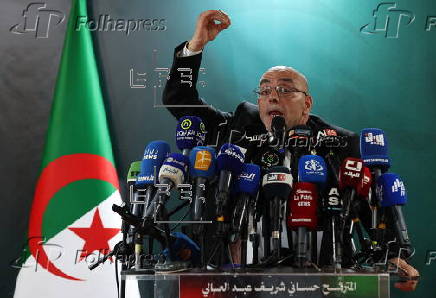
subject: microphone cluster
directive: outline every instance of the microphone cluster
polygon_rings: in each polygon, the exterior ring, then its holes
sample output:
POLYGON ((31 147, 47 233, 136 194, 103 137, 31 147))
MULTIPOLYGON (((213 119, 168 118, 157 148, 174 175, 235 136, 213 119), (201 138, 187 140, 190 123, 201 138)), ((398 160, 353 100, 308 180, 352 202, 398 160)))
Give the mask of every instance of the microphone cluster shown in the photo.
MULTIPOLYGON (((286 132, 281 116, 274 117, 268 147, 256 163, 247 163, 242 148, 228 142, 216 150, 211 147, 204 146, 206 130, 202 119, 192 116, 186 116, 179 119, 176 130, 176 144, 181 153, 171 152, 170 145, 164 141, 153 141, 146 146, 142 161, 132 162, 127 178, 130 199, 127 204, 112 208, 123 217, 123 241, 135 248, 134 260, 129 262, 129 268, 142 269, 177 270, 193 267, 205 270, 209 268, 225 268, 228 263, 235 269, 238 263, 241 268, 285 264, 300 268, 318 265, 325 256, 318 252, 318 231, 323 231, 322 242, 329 246, 323 264, 338 269, 378 263, 392 251, 392 242, 411 256, 411 246, 402 210, 407 201, 404 183, 398 175, 386 172, 390 166, 385 133, 379 129, 363 129, 360 136, 361 159, 354 157, 341 157, 330 148, 319 155, 313 147, 312 132, 309 127, 300 125, 286 132), (175 219, 174 214, 183 209, 187 210, 183 220, 175 219), (163 253, 157 253, 153 247, 154 240, 161 244, 163 253), (366 211, 370 211, 369 220, 361 221, 361 217, 366 211), (172 231, 182 223, 183 233, 172 231), (395 241, 390 238, 389 231, 394 231, 395 241), (175 208, 177 197, 182 201, 175 208), (251 241, 251 251, 247 249, 251 241), (264 242, 261 248, 260 239, 264 242)), ((317 134, 317 143, 327 143, 337 136, 336 131, 329 129, 317 134)))

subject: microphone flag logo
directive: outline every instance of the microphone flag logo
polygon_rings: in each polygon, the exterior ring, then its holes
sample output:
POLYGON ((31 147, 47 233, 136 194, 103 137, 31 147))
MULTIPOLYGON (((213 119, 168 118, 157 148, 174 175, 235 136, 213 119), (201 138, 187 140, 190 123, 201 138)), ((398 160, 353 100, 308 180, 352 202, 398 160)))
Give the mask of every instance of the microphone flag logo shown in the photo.
POLYGON ((306 170, 311 171, 323 171, 324 169, 320 163, 316 160, 312 159, 306 161, 304 166, 306 170))
POLYGON ((208 170, 211 164, 212 160, 212 155, 209 151, 205 150, 204 150, 196 152, 196 156, 194 166, 195 169, 202 170, 208 170))
POLYGON ((184 119, 181 124, 181 128, 185 130, 189 129, 191 127, 192 123, 193 122, 189 119, 184 119))
POLYGON ((366 135, 365 133, 365 142, 370 144, 373 145, 385 146, 384 134, 374 134, 370 132, 369 131, 366 135))
POLYGON ((352 171, 360 172, 362 169, 363 163, 359 161, 353 160, 347 160, 345 166, 346 169, 352 171))
POLYGON ((400 191, 400 195, 403 196, 405 196, 405 188, 404 183, 397 178, 394 182, 392 186, 392 192, 396 192, 400 191))

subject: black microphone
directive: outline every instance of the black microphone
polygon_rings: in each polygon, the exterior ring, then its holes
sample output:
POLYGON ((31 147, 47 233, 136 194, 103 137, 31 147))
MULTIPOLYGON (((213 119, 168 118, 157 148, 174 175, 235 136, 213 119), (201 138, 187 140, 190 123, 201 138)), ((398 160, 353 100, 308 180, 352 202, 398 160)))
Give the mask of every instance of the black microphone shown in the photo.
POLYGON ((397 240, 401 248, 408 250, 410 249, 411 243, 408 234, 407 228, 402 210, 402 206, 407 203, 407 197, 404 183, 398 175, 391 173, 384 173, 379 178, 377 182, 377 190, 378 194, 381 199, 381 207, 386 210, 388 215, 392 217, 393 227, 397 240))
POLYGON ((284 117, 280 116, 276 116, 272 118, 271 127, 271 132, 268 132, 268 143, 270 147, 277 149, 282 149, 284 145, 285 132, 286 126, 284 117))
POLYGON ((218 221, 224 221, 225 209, 227 206, 229 198, 232 179, 235 175, 239 175, 241 171, 245 156, 237 146, 229 143, 225 143, 221 148, 218 154, 217 159, 217 168, 219 172, 219 176, 218 185, 216 196, 216 215, 218 221))
POLYGON ((286 146, 289 150, 291 152, 292 156, 290 163, 290 168, 292 169, 292 173, 293 177, 298 177, 298 163, 301 156, 306 155, 310 153, 311 140, 312 132, 309 126, 305 125, 297 125, 288 131, 288 138, 286 142, 286 146))
POLYGON ((232 230, 231 241, 235 242, 239 239, 240 233, 246 226, 248 217, 248 209, 252 198, 256 197, 259 189, 260 177, 260 166, 253 164, 243 164, 242 171, 241 173, 235 181, 233 189, 234 189, 233 194, 237 197, 232 219, 232 230))
POLYGON ((225 264, 225 254, 228 254, 228 234, 228 223, 226 223, 228 214, 227 206, 229 202, 231 185, 232 183, 233 177, 239 175, 241 172, 245 156, 241 151, 238 146, 229 143, 225 143, 220 149, 217 159, 217 168, 219 172, 218 186, 215 197, 216 209, 216 224, 217 224, 215 236, 217 239, 217 243, 210 257, 210 260, 219 251, 218 260, 218 266, 225 264))
POLYGON ((190 154, 190 176, 193 181, 194 186, 195 190, 195 194, 193 202, 191 203, 192 217, 193 221, 199 221, 203 220, 203 209, 206 204, 205 200, 206 188, 207 183, 214 178, 216 165, 215 150, 212 148, 204 146, 198 146, 193 148, 190 154))
POLYGON ((281 212, 281 204, 287 201, 292 189, 293 178, 288 167, 278 167, 280 166, 268 169, 263 177, 262 185, 263 187, 263 193, 266 200, 270 202, 271 217, 272 223, 271 230, 272 228, 273 253, 275 258, 280 259, 281 237, 280 239, 281 225, 281 220, 284 216, 281 212))
MULTIPOLYGON (((126 200, 126 205, 130 208, 130 202, 133 201, 134 194, 135 190, 135 184, 137 177, 140 172, 141 161, 136 161, 131 163, 128 173, 127 178, 127 183, 129 196, 129 200, 127 202, 126 200)), ((127 240, 127 234, 129 231, 129 226, 126 221, 123 221, 121 230, 123 234, 123 239, 128 242, 131 242, 132 239, 127 240)), ((132 232, 133 234, 133 229, 132 232)))
MULTIPOLYGON (((360 138, 360 150, 364 165, 370 169, 372 174, 372 181, 377 182, 378 178, 390 168, 390 159, 388 153, 388 144, 386 136, 383 130, 375 128, 366 128, 361 131, 360 138)), ((380 249, 379 245, 381 241, 383 230, 381 223, 379 222, 380 216, 378 213, 380 206, 380 199, 377 194, 376 189, 376 183, 373 183, 371 190, 372 195, 369 202, 370 204, 372 215, 372 225, 369 233, 377 249, 380 249)))
POLYGON ((170 196, 170 190, 174 189, 178 185, 184 183, 187 174, 189 163, 188 157, 178 153, 172 153, 166 158, 161 167, 158 175, 159 183, 155 186, 161 188, 157 192, 144 214, 144 218, 148 218, 152 216, 156 217, 159 213, 163 207, 170 196))

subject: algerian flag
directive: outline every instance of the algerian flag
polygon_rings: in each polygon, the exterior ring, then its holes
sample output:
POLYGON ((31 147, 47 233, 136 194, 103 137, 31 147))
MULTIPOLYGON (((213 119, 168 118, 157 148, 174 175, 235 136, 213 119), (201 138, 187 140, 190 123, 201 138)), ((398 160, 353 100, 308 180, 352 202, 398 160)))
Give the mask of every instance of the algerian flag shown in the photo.
POLYGON ((28 253, 17 277, 15 297, 75 297, 117 297, 114 264, 109 260, 102 266, 92 271, 88 270, 88 265, 109 252, 120 239, 121 218, 110 209, 113 203, 121 203, 119 192, 118 178, 116 173, 96 62, 90 31, 82 26, 79 31, 75 30, 76 20, 87 15, 86 0, 74 0, 71 9, 55 92, 40 176, 36 186, 29 223, 28 238, 28 253))

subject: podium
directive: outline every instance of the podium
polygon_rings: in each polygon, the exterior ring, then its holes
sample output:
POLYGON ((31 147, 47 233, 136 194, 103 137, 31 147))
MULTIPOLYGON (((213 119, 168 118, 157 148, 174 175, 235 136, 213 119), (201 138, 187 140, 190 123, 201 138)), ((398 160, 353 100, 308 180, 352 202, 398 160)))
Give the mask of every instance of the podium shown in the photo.
POLYGON ((197 298, 217 297, 221 298, 234 297, 293 297, 297 298, 304 297, 323 297, 386 298, 390 297, 390 282, 388 273, 343 272, 339 273, 302 271, 291 268, 276 268, 245 272, 195 272, 189 271, 174 273, 170 273, 143 271, 121 271, 121 278, 126 281, 127 289, 124 297, 169 298, 197 298), (137 283, 137 288, 133 285, 137 283))

